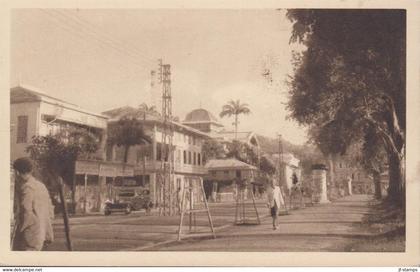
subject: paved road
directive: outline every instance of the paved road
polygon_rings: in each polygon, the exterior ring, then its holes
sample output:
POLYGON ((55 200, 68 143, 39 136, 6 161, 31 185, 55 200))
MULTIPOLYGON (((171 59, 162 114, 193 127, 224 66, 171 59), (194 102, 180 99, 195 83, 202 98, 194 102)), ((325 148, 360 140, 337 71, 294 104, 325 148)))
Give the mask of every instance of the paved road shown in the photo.
MULTIPOLYGON (((176 241, 178 236, 179 220, 179 216, 164 217, 155 215, 147 215, 143 212, 135 212, 129 215, 119 214, 113 214, 109 216, 99 215, 70 218, 70 225, 73 247, 77 251, 109 251, 120 250, 124 251, 141 250, 145 250, 151 246, 169 242, 176 241)), ((213 223, 217 232, 224 228, 229 227, 234 223, 235 207, 234 203, 211 203, 210 207, 213 223)), ((56 251, 66 250, 64 230, 62 219, 56 218, 54 224, 55 241, 47 250, 56 251)), ((196 234, 200 236, 205 235, 210 233, 207 214, 196 214, 196 227, 191 230, 196 234)), ((257 207, 260 215, 267 214, 267 209, 263 200, 257 202, 257 207)), ((256 216, 252 209, 251 203, 247 203, 247 207, 246 212, 251 221, 255 221, 256 216)), ((183 233, 188 233, 188 216, 184 221, 183 233)))
MULTIPOLYGON (((268 211, 263 200, 258 203, 258 208, 261 219, 261 225, 245 225, 233 226, 235 208, 233 203, 225 204, 211 204, 212 217, 217 231, 217 239, 212 239, 207 236, 209 230, 207 218, 204 214, 197 217, 197 235, 187 237, 181 242, 176 241, 179 220, 177 216, 170 217, 148 216, 141 212, 128 215, 94 216, 75 218, 70 219, 74 251, 105 251, 120 250, 124 251, 143 250, 158 250, 171 251, 175 250, 228 251, 345 251, 347 245, 372 234, 360 227, 361 219, 368 214, 370 209, 368 205, 369 196, 359 195, 354 195, 329 204, 317 205, 303 209, 293 210, 290 214, 279 217, 280 226, 278 230, 272 230, 271 223, 271 218, 267 216, 268 211)), ((65 250, 64 234, 61 220, 57 219, 54 225, 57 240, 50 246, 49 250, 65 250)), ((251 209, 247 210, 249 217, 255 217, 251 209)), ((182 231, 187 232, 188 228, 186 225, 182 231)))

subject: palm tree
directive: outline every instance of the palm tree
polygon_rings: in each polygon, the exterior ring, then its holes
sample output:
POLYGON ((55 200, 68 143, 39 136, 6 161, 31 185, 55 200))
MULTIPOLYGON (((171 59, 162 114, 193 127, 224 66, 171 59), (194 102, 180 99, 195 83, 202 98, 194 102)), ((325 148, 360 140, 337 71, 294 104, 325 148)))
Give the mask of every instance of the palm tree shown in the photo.
POLYGON ((150 106, 145 103, 143 103, 138 106, 138 109, 143 112, 143 120, 147 119, 146 118, 146 115, 159 116, 160 114, 157 109, 155 105, 150 106))
POLYGON ((230 100, 227 104, 223 105, 222 110, 220 113, 220 117, 223 118, 224 116, 228 116, 229 117, 233 115, 235 116, 235 120, 233 124, 235 125, 235 140, 237 139, 237 135, 238 119, 238 115, 243 114, 250 114, 251 112, 247 103, 240 104, 240 100, 235 100, 237 101, 230 100))
POLYGON ((151 138, 147 135, 143 129, 143 124, 136 119, 132 118, 123 118, 114 123, 110 125, 108 131, 108 140, 111 145, 124 146, 124 156, 123 160, 126 164, 128 160, 128 152, 131 146, 142 144, 147 144, 152 142, 151 138))

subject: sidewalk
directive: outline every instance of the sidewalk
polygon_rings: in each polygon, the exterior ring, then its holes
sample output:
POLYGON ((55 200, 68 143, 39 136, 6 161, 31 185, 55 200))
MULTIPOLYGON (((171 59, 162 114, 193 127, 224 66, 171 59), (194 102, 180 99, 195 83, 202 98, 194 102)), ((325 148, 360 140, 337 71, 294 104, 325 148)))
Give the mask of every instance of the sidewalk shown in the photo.
POLYGON ((272 229, 271 218, 265 217, 262 221, 261 225, 249 226, 234 226, 221 230, 217 235, 217 239, 208 239, 203 237, 186 240, 180 242, 168 243, 163 246, 156 246, 148 250, 188 251, 192 250, 197 251, 306 251, 346 251, 346 245, 378 235, 371 230, 361 227, 361 223, 364 217, 370 214, 370 208, 368 204, 371 198, 367 196, 353 195, 341 199, 329 204, 320 204, 310 207, 304 209, 292 210, 289 215, 279 216, 279 227, 276 231, 272 229))

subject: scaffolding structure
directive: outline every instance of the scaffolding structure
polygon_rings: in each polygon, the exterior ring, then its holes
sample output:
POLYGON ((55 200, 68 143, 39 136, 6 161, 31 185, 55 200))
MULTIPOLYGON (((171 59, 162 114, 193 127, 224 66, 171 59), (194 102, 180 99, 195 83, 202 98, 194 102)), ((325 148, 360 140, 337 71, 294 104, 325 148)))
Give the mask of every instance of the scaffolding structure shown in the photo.
POLYGON ((180 219, 178 233, 178 242, 182 237, 182 233, 185 215, 188 215, 189 218, 188 223, 188 233, 190 234, 197 231, 197 224, 196 215, 199 213, 206 213, 211 233, 213 238, 216 238, 216 236, 207 200, 204 188, 203 181, 201 177, 188 178, 190 179, 184 183, 184 187, 182 191, 181 205, 180 210, 180 219), (200 199, 203 205, 197 205, 200 199))
POLYGON ((252 199, 252 203, 247 202, 246 199, 247 188, 249 187, 249 183, 245 185, 245 179, 241 184, 237 184, 236 187, 237 194, 236 194, 235 217, 235 225, 241 225, 260 224, 260 219, 258 211, 256 204, 255 199, 253 188, 250 189, 251 199, 252 199))

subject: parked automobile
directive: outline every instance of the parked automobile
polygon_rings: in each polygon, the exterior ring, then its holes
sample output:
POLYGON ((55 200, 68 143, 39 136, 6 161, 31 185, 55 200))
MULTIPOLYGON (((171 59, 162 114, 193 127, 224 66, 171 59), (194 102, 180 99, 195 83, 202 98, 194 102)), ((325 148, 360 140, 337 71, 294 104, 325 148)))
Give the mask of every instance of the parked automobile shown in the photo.
POLYGON ((105 215, 109 215, 114 212, 123 212, 127 214, 131 213, 134 209, 135 211, 145 209, 148 214, 152 207, 149 190, 124 189, 120 189, 117 194, 117 197, 115 201, 108 201, 105 203, 105 207, 104 211, 105 215))
POLYGON ((105 202, 104 214, 106 215, 110 215, 113 212, 123 212, 126 214, 127 214, 131 213, 132 209, 130 204, 128 203, 123 203, 107 201, 108 202, 105 202))

